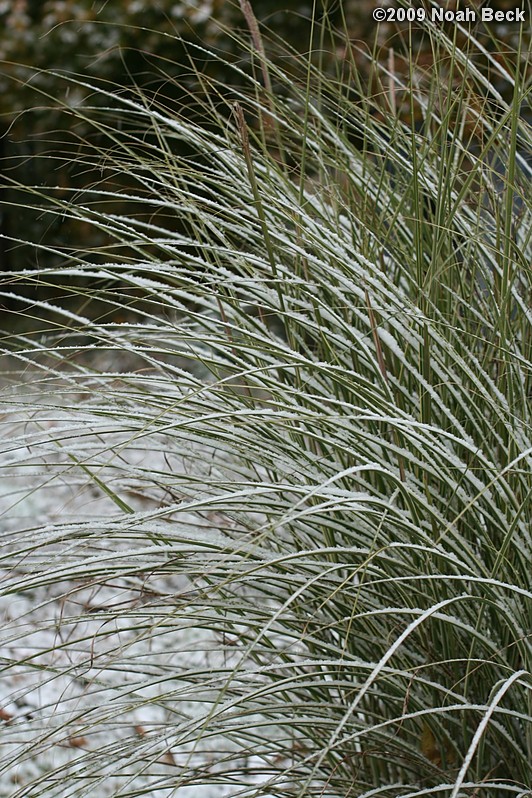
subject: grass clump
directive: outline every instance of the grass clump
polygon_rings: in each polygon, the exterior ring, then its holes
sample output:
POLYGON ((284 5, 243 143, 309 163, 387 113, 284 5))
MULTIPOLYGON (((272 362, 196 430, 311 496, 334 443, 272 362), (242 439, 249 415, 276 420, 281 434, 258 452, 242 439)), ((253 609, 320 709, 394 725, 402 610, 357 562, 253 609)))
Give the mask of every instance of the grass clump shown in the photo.
POLYGON ((156 99, 99 88, 99 102, 68 110, 99 133, 96 145, 81 141, 77 165, 102 179, 66 200, 63 191, 28 189, 28 204, 73 224, 89 224, 101 243, 84 251, 75 243, 38 253, 37 268, 2 275, 12 308, 50 318, 44 335, 4 333, 5 355, 24 368, 4 386, 5 472, 14 506, 35 517, 18 521, 13 509, 4 528, 5 669, 23 681, 8 694, 1 764, 10 775, 22 772, 10 795, 204 795, 216 785, 219 795, 525 798, 532 791, 530 527, 532 486, 530 265, 531 231, 527 55, 520 39, 516 59, 497 58, 472 35, 459 42, 427 22, 422 33, 430 43, 430 67, 397 50, 384 67, 369 58, 369 82, 357 84, 361 53, 347 44, 341 70, 291 53, 289 71, 269 60, 252 24, 257 76, 234 69, 242 88, 230 89, 197 73, 193 99, 202 121, 156 99), (18 285, 60 285, 78 299, 76 305, 36 298, 30 307, 18 285), (35 706, 22 723, 15 707, 35 706))

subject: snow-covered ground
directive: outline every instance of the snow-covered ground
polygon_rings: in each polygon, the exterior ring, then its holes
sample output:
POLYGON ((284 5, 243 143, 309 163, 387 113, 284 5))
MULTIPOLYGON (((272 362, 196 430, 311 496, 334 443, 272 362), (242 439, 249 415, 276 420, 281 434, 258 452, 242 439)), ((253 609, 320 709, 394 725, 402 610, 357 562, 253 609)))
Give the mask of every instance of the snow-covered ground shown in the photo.
MULTIPOLYGON (((30 379, 22 389, 3 385, 0 415, 0 534, 2 553, 0 604, 0 796, 14 798, 21 796, 86 796, 142 795, 151 798, 217 798, 238 793, 238 786, 216 783, 218 773, 224 770, 223 752, 231 750, 231 741, 200 734, 206 707, 201 691, 215 691, 218 683, 210 677, 213 667, 230 664, 231 655, 214 629, 197 628, 172 609, 191 587, 189 578, 178 573, 150 572, 148 561, 145 575, 116 573, 106 580, 85 579, 72 538, 61 532, 70 523, 90 525, 101 557, 101 535, 120 511, 114 498, 103 490, 92 467, 90 478, 82 463, 74 461, 67 441, 75 439, 76 430, 83 432, 85 453, 93 446, 93 462, 100 462, 104 481, 109 479, 109 468, 127 464, 132 479, 127 503, 135 513, 152 510, 162 503, 166 489, 137 480, 149 469, 168 470, 168 453, 149 450, 149 436, 140 446, 111 445, 111 438, 102 439, 102 420, 81 409, 86 395, 70 396, 66 404, 79 403, 75 413, 42 396, 30 379), (206 774, 200 787, 180 781, 183 763, 193 753, 206 774), (51 567, 57 573, 53 581, 41 578, 51 567), (185 674, 195 672, 193 688, 185 674), (39 562, 40 540, 47 541, 39 562), (204 685, 197 673, 204 671, 204 685)), ((142 541, 110 540, 109 557, 119 557, 121 549, 137 546, 142 557, 142 541)), ((216 534, 216 516, 207 521, 191 516, 180 520, 204 535, 207 522, 216 534)), ((171 464, 173 472, 191 465, 178 457, 171 464)), ((86 556, 94 554, 87 545, 86 556)))

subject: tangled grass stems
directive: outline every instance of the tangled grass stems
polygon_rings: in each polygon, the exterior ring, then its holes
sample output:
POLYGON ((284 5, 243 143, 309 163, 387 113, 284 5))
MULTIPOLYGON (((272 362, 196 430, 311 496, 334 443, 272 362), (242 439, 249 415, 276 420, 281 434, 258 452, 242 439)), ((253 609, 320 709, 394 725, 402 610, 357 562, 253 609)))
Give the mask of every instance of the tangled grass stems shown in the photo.
POLYGON ((22 372, 4 386, 3 533, 4 668, 8 678, 1 766, 14 779, 10 795, 188 796, 193 786, 221 795, 489 798, 527 795, 532 791, 530 525, 532 487, 530 255, 530 128, 521 113, 527 98, 525 71, 497 61, 498 76, 511 88, 508 102, 476 63, 491 56, 472 36, 461 46, 427 21, 434 66, 424 71, 412 56, 406 75, 375 65, 376 91, 353 98, 354 52, 346 46, 345 76, 331 77, 300 56, 288 73, 257 51, 273 90, 237 69, 243 88, 230 91, 198 74, 203 123, 154 99, 98 88, 99 103, 68 110, 99 133, 97 143, 80 148, 79 170, 101 169, 101 180, 64 200, 64 190, 27 188, 28 202, 63 220, 90 225, 100 246, 41 247, 37 268, 2 274, 3 293, 27 308, 20 285, 60 285, 82 300, 77 308, 37 297, 28 313, 49 313, 49 330, 41 336, 5 334, 4 356, 18 361, 22 372), (14 508, 23 506, 46 517, 17 522, 14 508))

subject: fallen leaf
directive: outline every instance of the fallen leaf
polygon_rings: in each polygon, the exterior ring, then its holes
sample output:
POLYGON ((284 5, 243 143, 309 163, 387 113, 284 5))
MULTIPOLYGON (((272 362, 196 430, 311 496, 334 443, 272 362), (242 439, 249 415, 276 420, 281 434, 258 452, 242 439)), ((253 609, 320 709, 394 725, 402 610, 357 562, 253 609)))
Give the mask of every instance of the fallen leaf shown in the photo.
POLYGON ((68 745, 73 748, 82 748, 87 746, 88 742, 85 737, 79 736, 81 737, 72 737, 68 738, 68 745))

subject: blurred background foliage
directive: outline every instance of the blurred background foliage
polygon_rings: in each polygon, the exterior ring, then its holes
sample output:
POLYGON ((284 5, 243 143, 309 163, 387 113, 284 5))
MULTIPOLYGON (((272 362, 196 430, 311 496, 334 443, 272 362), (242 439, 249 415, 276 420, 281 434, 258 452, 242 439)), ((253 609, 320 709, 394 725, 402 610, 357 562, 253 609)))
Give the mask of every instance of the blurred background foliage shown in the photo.
MULTIPOLYGON (((101 178, 90 170, 79 156, 84 147, 98 147, 98 133, 88 124, 84 129, 67 108, 81 105, 90 93, 91 105, 105 100, 64 78, 74 74, 96 87, 139 93, 180 108, 180 112, 201 117, 201 104, 193 99, 201 94, 198 75, 216 82, 218 89, 231 97, 234 70, 224 76, 220 60, 209 57, 209 50, 249 72, 252 67, 251 49, 241 44, 252 39, 240 3, 232 0, 50 0, 0 0, 0 161, 2 177, 0 188, 0 271, 33 268, 37 251, 13 242, 9 238, 40 242, 47 247, 61 247, 68 241, 78 241, 81 249, 88 249, 87 236, 94 251, 105 243, 94 239, 95 229, 72 220, 52 220, 40 211, 28 209, 15 184, 45 186, 64 187, 64 198, 101 178)), ((375 24, 370 13, 380 3, 375 0, 350 0, 315 3, 311 0, 253 0, 253 13, 265 28, 270 56, 282 58, 284 70, 291 66, 281 42, 289 44, 296 73, 297 55, 313 49, 321 67, 335 73, 347 59, 359 71, 352 96, 362 87, 374 94, 383 88, 375 78, 375 62, 408 76, 408 47, 416 46, 415 63, 420 70, 432 69, 430 43, 420 30, 408 33, 408 25, 375 24), (314 40, 310 43, 312 14, 315 13, 314 40)), ((493 26, 477 30, 485 48, 510 63, 516 52, 519 25, 493 26)), ((54 287, 26 286, 24 295, 49 299, 54 287)), ((491 0, 492 8, 515 8, 515 0, 491 0)), ((10 311, 9 287, 4 286, 0 302, 10 311)), ((408 117, 410 106, 408 98, 398 113, 408 117)), ((478 65, 487 71, 494 70, 488 59, 478 65)), ((127 186, 127 175, 121 175, 122 187, 127 186)))
MULTIPOLYGON (((0 249, 1 265, 4 270, 30 267, 36 255, 31 249, 10 244, 7 237, 26 238, 53 246, 72 236, 71 223, 59 226, 26 208, 12 181, 43 187, 49 185, 64 187, 66 199, 69 189, 89 184, 92 179, 86 168, 77 169, 79 141, 83 138, 97 147, 90 124, 84 130, 76 119, 74 141, 72 137, 73 117, 68 114, 68 106, 79 106, 91 92, 64 79, 64 75, 76 75, 93 85, 125 91, 137 87, 147 94, 171 102, 179 102, 182 110, 193 113, 195 70, 187 65, 192 51, 198 72, 207 76, 214 63, 206 52, 186 50, 180 39, 223 54, 228 61, 249 60, 249 55, 237 46, 234 36, 245 24, 239 4, 222 0, 158 0, 154 3, 138 0, 0 0, 0 26, 4 33, 0 40, 0 155, 3 175, 1 231, 5 238, 0 249)), ((263 0, 254 4, 255 15, 268 21, 277 32, 303 47, 307 45, 311 3, 303 1, 263 0)), ((91 95, 90 103, 100 103, 104 98, 91 95)), ((78 224, 75 236, 84 238, 78 224)))

